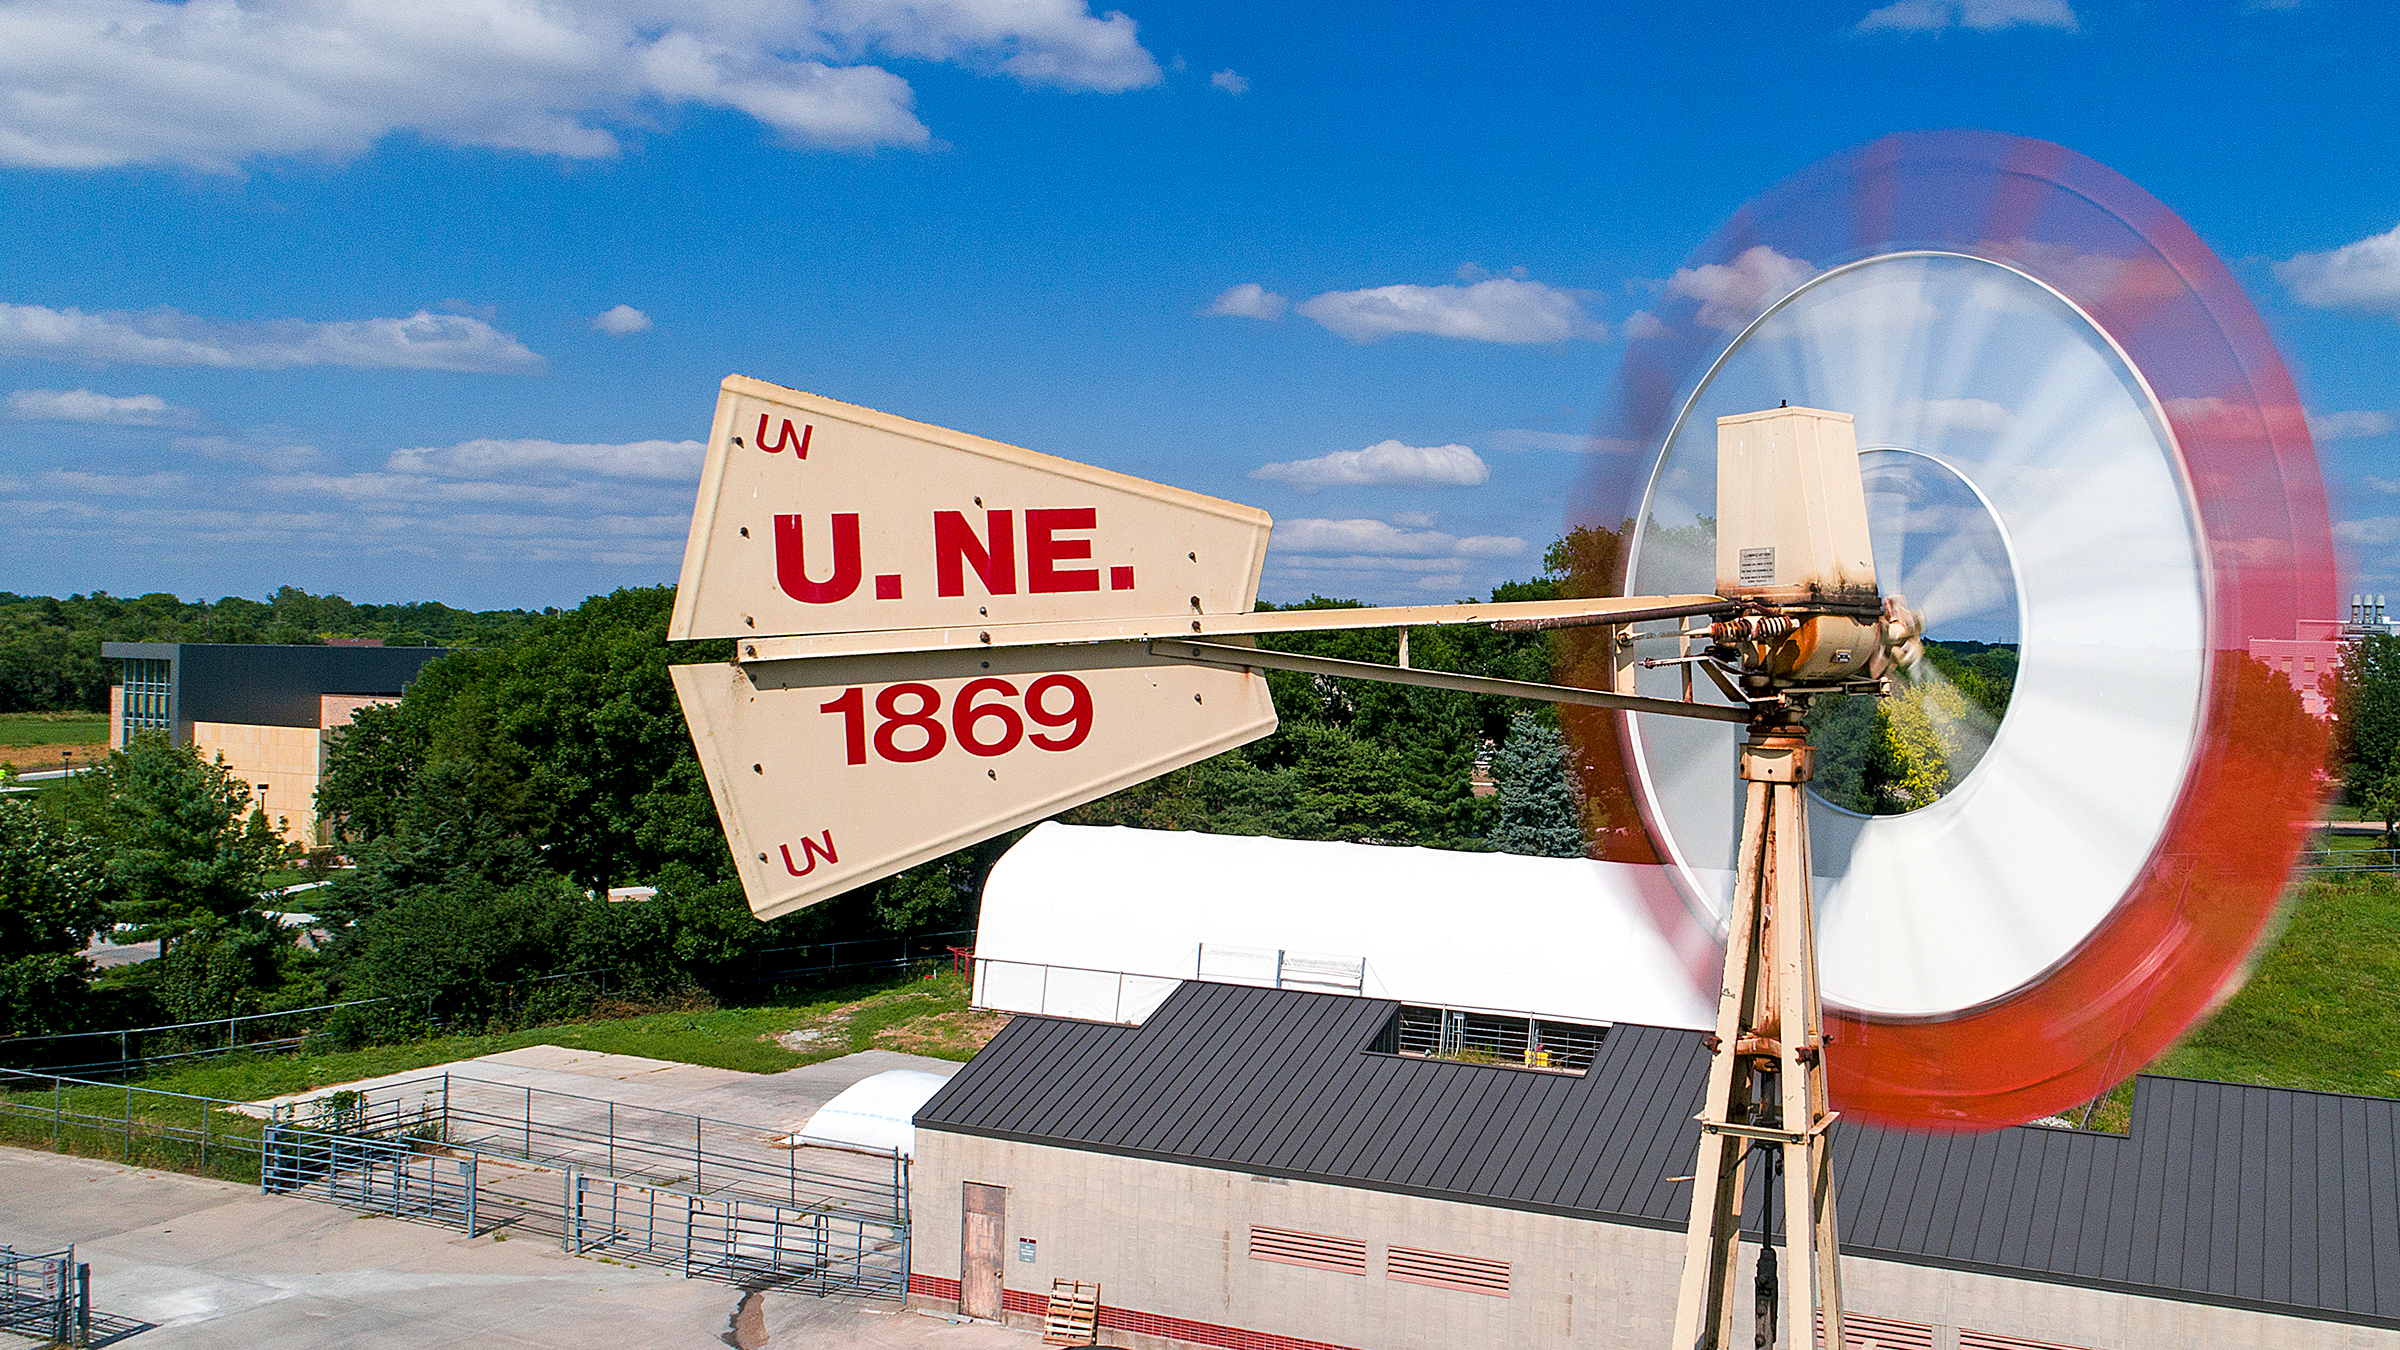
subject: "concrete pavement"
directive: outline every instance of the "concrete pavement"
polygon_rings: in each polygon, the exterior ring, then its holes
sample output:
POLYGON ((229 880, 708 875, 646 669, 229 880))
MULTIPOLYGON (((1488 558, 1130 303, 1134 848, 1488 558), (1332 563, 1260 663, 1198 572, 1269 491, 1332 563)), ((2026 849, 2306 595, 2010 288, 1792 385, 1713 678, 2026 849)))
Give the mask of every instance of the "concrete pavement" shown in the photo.
MULTIPOLYGON (((264 1196, 248 1187, 27 1150, 0 1147, 0 1240, 23 1252, 72 1244, 93 1269, 93 1303, 99 1312, 154 1324, 130 1343, 138 1350, 215 1346, 233 1350, 320 1350, 329 1344, 373 1350, 460 1345, 558 1350, 682 1347, 717 1350, 734 1341, 743 1290, 668 1272, 567 1256, 553 1243, 492 1235, 464 1240, 452 1229, 357 1214, 304 1199, 264 1196)), ((742 1350, 920 1350, 1031 1350, 1038 1338, 986 1324, 968 1324, 854 1300, 764 1293, 741 1329, 742 1350)))

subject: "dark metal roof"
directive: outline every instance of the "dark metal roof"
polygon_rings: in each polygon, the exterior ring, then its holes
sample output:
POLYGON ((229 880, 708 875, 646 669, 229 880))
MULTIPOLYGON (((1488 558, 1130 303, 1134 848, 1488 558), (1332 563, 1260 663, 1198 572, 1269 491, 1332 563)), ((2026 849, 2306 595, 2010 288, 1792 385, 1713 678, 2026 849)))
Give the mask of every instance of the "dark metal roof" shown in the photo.
MULTIPOLYGON (((1391 1001, 1187 981, 1139 1028, 1019 1015, 917 1114, 918 1127, 1662 1228, 1684 1226, 1694 1152, 1707 1058, 1692 1031, 1624 1025, 1611 1028, 1589 1073, 1577 1076, 1405 1057, 1369 1049, 1401 1005, 1391 1001)), ((2126 1136, 2028 1126, 1982 1134, 1928 1134, 1839 1126, 1834 1149, 1845 1250, 1853 1254, 2400 1329, 2400 1101, 2143 1076, 2126 1136)))
POLYGON ((180 725, 192 721, 309 727, 320 725, 320 697, 326 694, 399 695, 426 664, 447 653, 445 648, 357 647, 324 645, 143 643, 107 642, 101 647, 104 659, 164 659, 172 662, 172 718, 180 725))

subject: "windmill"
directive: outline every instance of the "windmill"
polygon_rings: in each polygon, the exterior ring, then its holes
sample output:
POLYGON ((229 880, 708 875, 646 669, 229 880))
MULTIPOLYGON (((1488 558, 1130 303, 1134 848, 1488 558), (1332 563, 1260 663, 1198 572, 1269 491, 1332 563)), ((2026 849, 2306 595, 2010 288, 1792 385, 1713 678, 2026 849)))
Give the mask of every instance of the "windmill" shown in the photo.
MULTIPOLYGON (((1678 396, 1638 411, 1623 568, 1584 600, 1255 613, 1271 522, 1261 511, 738 376, 723 382, 669 637, 733 639, 731 663, 675 667, 674 678, 754 913, 772 918, 1272 732, 1265 670, 1546 700, 1607 742, 1585 765, 1634 800, 1684 903, 1654 916, 1721 995, 1703 1108, 1676 1345, 1723 1347, 1732 1331, 1744 1163, 1760 1149, 1781 1161, 1791 1308, 1843 1343, 1830 1136, 1840 1116, 1956 1127, 2011 1123, 2086 1100, 2141 1063, 2228 989, 2271 911, 2312 799, 2308 721, 2242 665, 2242 645, 2332 598, 2322 493, 2280 362, 2222 267, 2138 189, 2052 146, 1938 141, 1861 151, 1837 188, 1904 205, 1979 181, 2017 236, 1896 212, 1843 244, 1848 257, 1783 274, 1729 329, 1628 359, 1673 368, 1678 396), (2016 696, 1950 791, 1894 817, 1844 813, 1812 795, 1811 709, 1834 700, 1883 698, 1917 679, 1927 623, 2012 605, 2026 660, 2016 696), (1265 635, 1446 624, 1564 629, 1578 652, 1547 685, 1260 648, 1265 635), (2093 206, 2149 252, 2094 237, 2078 252, 2042 235, 2044 191, 2093 206), (1931 493, 1960 507, 1950 529, 1912 528, 1907 506, 1931 493), (2252 845, 2236 856, 2202 837, 2210 829, 2252 845)), ((1822 171, 1773 199, 1803 222, 1824 216, 1822 171)), ((1755 215, 1729 229, 1728 271, 1766 245, 1755 215)), ((1759 1304, 1771 1341, 1776 1280, 1764 1255, 1759 1304)))

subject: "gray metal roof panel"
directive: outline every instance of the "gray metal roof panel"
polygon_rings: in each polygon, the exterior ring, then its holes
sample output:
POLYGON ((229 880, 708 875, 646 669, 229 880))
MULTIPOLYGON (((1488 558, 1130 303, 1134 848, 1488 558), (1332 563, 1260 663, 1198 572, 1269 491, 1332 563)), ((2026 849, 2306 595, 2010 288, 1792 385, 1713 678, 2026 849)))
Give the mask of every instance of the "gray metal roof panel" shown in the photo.
MULTIPOLYGON (((1633 1026, 1611 1028, 1590 1071, 1579 1077, 1400 1056, 1371 1049, 1398 1005, 1385 1000, 1186 982, 1139 1028, 1020 1016, 925 1105, 918 1126, 1668 1227, 1681 1226, 1691 1190, 1666 1178, 1690 1171, 1707 1060, 1692 1032, 1633 1026)), ((1865 1254, 2400 1327, 2400 1102, 2146 1077, 2138 1081, 2128 1136, 2029 1128, 1982 1136, 1917 1134, 1846 1125, 1836 1132, 1834 1153, 1849 1249, 1865 1254)), ((1765 1197, 1763 1169, 1752 1169, 1745 1197, 1754 1216, 1765 1197)))

